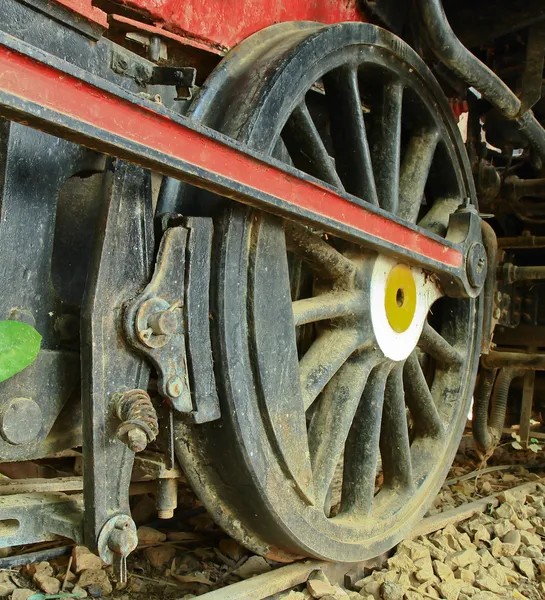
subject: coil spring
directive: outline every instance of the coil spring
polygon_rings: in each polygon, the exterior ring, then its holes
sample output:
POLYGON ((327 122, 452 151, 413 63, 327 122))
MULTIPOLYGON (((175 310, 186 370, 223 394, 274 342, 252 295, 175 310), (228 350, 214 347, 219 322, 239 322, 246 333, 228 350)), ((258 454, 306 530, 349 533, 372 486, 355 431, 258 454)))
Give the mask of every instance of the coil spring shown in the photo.
POLYGON ((146 435, 148 442, 154 441, 157 436, 159 431, 158 420, 156 412, 149 395, 146 391, 139 389, 135 389, 115 395, 117 416, 122 422, 118 429, 118 436, 124 435, 130 428, 135 427, 143 431, 146 435))

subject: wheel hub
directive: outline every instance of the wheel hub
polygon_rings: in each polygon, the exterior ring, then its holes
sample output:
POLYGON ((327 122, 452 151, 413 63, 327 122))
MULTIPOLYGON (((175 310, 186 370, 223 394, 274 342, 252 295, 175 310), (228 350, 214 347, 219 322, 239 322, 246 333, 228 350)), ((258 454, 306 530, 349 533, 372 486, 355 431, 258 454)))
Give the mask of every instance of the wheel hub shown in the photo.
POLYGON ((380 256, 375 259, 372 271, 370 286, 370 298, 371 320, 375 338, 384 356, 394 361, 404 361, 415 348, 421 335, 423 326, 431 306, 442 294, 431 276, 420 269, 402 264, 385 256, 380 256))

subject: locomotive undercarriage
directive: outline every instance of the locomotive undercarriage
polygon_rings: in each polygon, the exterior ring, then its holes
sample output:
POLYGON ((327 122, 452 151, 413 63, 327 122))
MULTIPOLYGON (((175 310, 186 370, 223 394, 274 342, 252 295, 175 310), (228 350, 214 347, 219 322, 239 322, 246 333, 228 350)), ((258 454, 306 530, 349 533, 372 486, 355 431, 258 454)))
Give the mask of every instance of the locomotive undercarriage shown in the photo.
POLYGON ((502 433, 507 399, 518 401, 517 381, 524 380, 521 405, 527 420, 542 369, 540 291, 545 269, 540 262, 545 141, 535 80, 543 75, 543 25, 527 23, 495 40, 494 66, 516 94, 466 57, 443 55, 441 10, 438 2, 419 1, 423 25, 406 36, 416 48, 433 49, 442 64, 432 61, 442 88, 418 54, 394 35, 371 24, 281 23, 247 38, 210 73, 210 61, 188 57, 184 65, 166 65, 162 43, 116 32, 115 42, 61 8, 2 0, 3 21, 0 25, 0 91, 2 183, 0 237, 2 260, 1 318, 24 321, 40 331, 43 347, 32 365, 1 384, 0 461, 10 479, 0 501, 1 547, 65 536, 87 545, 124 575, 126 557, 136 545, 129 493, 154 493, 160 518, 170 519, 176 506, 177 479, 184 475, 220 526, 252 550, 282 561, 306 555, 350 562, 377 555, 407 534, 441 484, 463 431, 482 352, 474 407, 476 440, 488 452, 502 433), (55 458, 74 462, 74 477, 33 480, 17 479, 18 463, 55 458), (456 107, 467 97, 469 111, 466 150, 446 98, 456 107), (529 58, 518 71, 509 61, 508 41, 529 58))

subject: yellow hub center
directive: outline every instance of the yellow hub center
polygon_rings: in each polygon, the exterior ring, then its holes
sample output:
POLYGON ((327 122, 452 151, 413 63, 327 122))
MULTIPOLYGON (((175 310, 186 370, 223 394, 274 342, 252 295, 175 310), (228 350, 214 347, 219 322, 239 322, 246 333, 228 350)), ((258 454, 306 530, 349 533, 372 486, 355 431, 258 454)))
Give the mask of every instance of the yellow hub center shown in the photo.
POLYGON ((386 282, 385 297, 385 310, 388 321, 393 330, 398 333, 402 333, 408 329, 412 321, 415 314, 417 297, 417 290, 413 275, 409 267, 402 265, 397 265, 391 271, 386 282))

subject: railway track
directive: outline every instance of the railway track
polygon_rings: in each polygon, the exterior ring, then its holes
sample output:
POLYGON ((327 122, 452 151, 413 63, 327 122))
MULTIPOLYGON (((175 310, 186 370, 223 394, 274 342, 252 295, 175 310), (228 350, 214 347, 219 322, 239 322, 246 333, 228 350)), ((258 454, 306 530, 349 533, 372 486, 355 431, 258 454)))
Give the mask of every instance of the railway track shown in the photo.
MULTIPOLYGON (((357 575, 361 578, 372 569, 385 562, 385 557, 380 557, 354 565, 338 564, 322 561, 304 561, 278 568, 273 571, 197 596, 203 600, 266 600, 306 582, 310 574, 317 570, 323 571, 330 581, 343 585, 349 582, 354 582, 357 575)), ((455 524, 496 507, 501 503, 499 498, 506 490, 494 494, 423 519, 407 538, 408 539, 425 536, 455 524)), ((545 487, 545 477, 541 479, 516 486, 507 490, 512 493, 533 493, 540 485, 545 487)))

